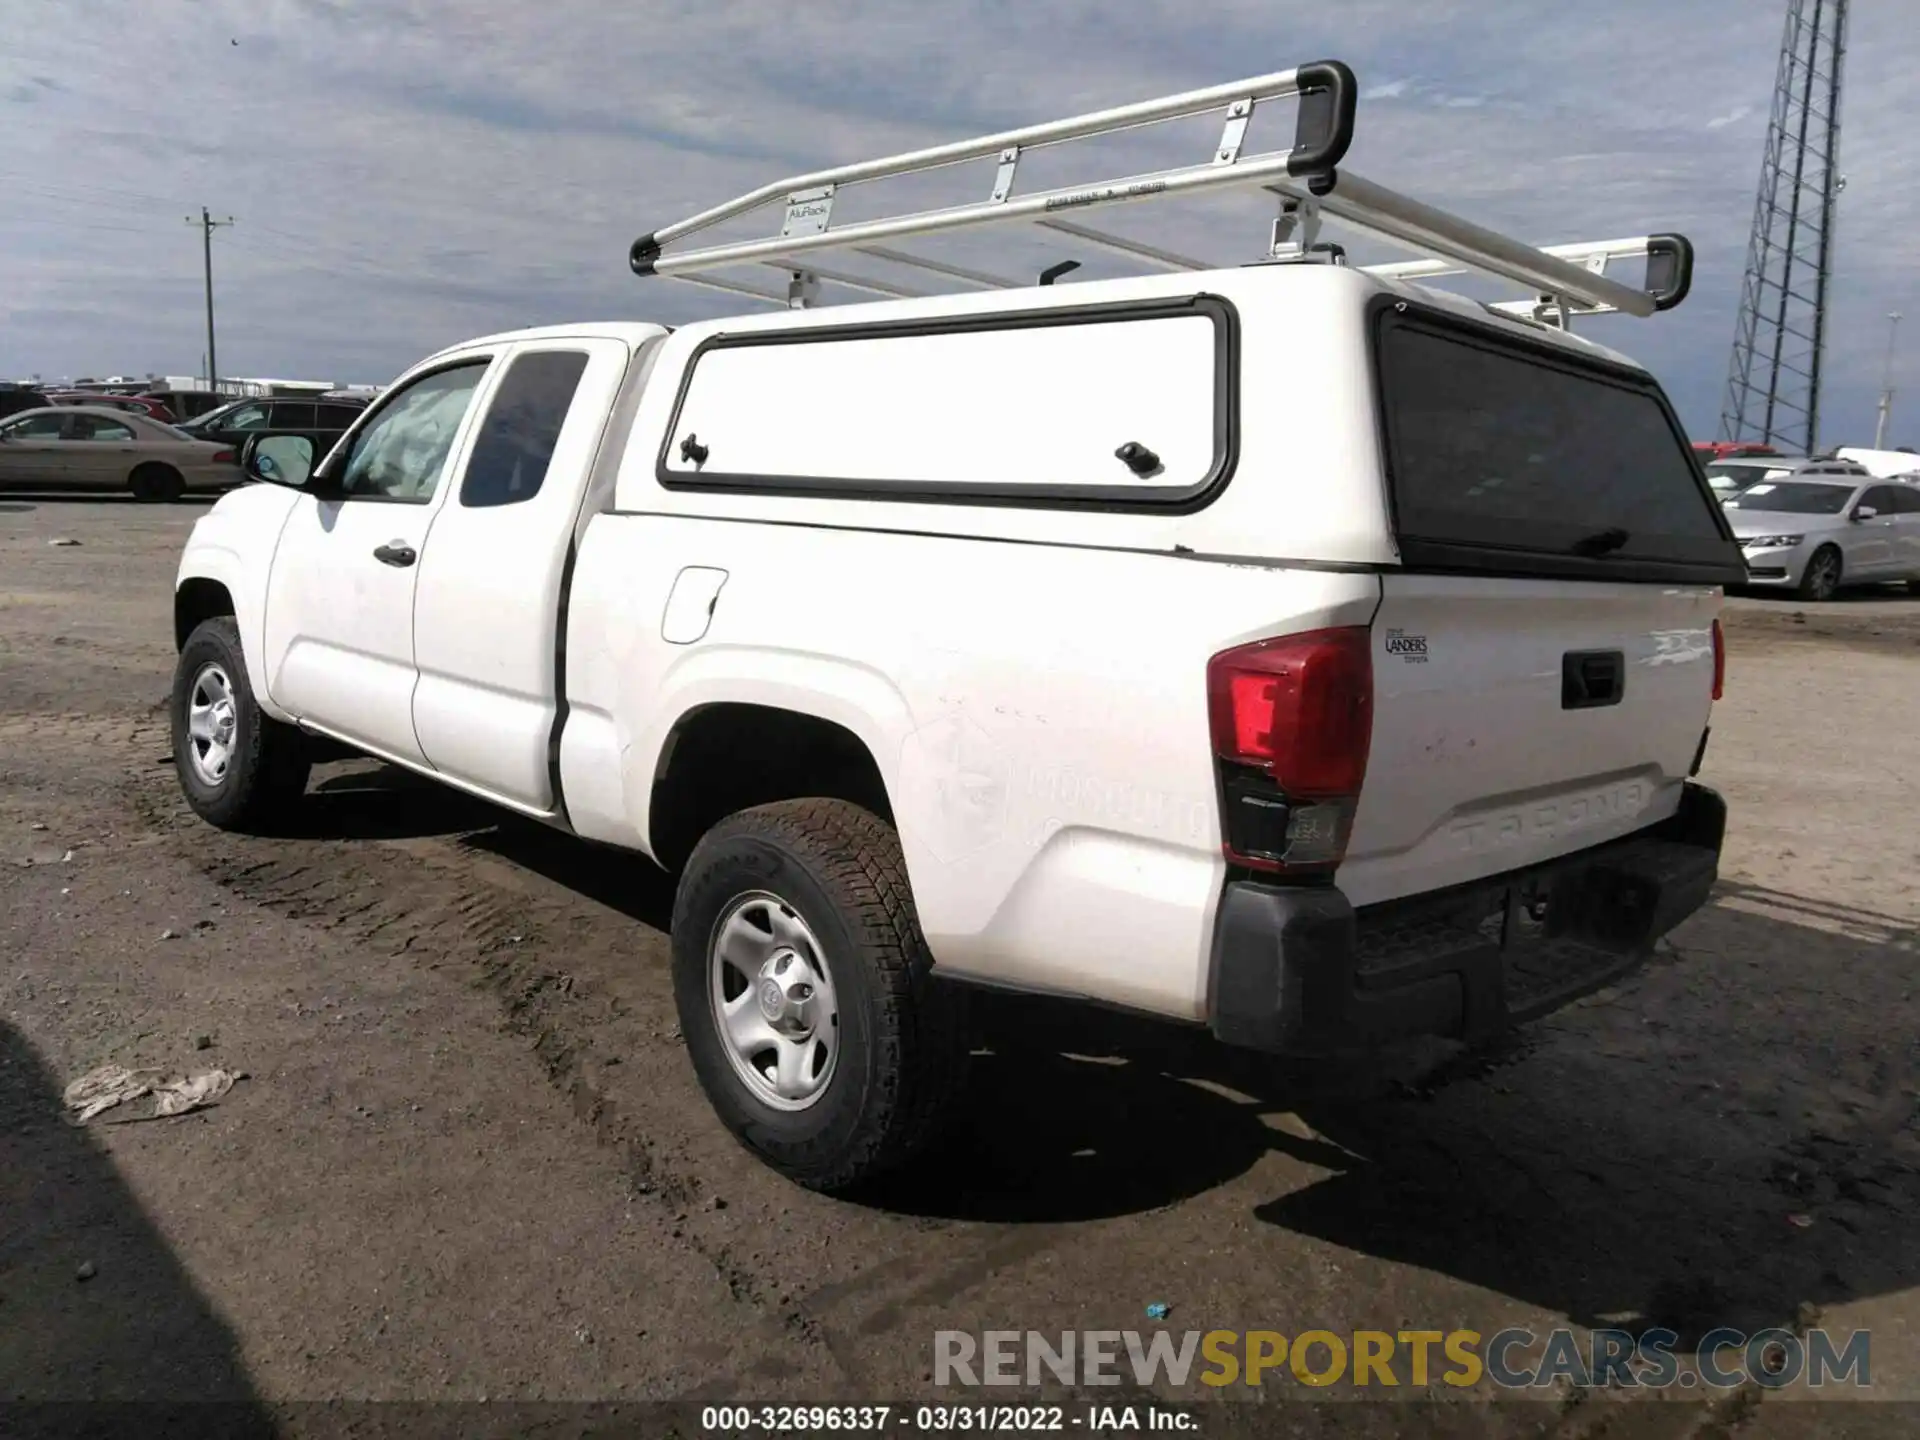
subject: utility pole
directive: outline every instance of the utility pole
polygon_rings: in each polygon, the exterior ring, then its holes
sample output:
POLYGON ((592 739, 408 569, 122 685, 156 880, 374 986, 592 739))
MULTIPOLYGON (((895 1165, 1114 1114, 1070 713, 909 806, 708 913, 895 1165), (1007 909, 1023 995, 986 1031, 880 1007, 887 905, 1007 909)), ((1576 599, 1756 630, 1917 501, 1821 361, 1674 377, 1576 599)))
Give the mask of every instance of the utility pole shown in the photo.
POLYGON ((1893 365, 1898 323, 1902 317, 1900 312, 1889 312, 1889 339, 1883 375, 1883 386, 1879 401, 1874 446, 1876 450, 1883 448, 1893 399, 1893 365))
POLYGON ((207 339, 206 367, 209 389, 217 394, 217 357, 215 351, 215 335, 211 255, 211 240, 214 229, 235 224, 232 216, 219 220, 212 219, 207 208, 203 206, 199 217, 186 217, 186 223, 199 226, 202 230, 204 265, 207 339))

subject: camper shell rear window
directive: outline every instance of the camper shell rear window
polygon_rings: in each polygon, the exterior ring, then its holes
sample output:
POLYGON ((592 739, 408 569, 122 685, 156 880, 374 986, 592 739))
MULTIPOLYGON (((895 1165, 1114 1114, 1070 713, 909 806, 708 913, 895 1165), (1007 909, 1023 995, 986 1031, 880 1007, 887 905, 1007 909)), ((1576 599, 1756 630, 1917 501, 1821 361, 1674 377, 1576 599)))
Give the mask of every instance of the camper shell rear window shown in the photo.
POLYGON ((1658 386, 1642 375, 1457 320, 1387 303, 1375 313, 1375 358, 1391 505, 1403 564, 1415 568, 1681 583, 1735 584, 1745 580, 1744 561, 1681 429, 1658 386))

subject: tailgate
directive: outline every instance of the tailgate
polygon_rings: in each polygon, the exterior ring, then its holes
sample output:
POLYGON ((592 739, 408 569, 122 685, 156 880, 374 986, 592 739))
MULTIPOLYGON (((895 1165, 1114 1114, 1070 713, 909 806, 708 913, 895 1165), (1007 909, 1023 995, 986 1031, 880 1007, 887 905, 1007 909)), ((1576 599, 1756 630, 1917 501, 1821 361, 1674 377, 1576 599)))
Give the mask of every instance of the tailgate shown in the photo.
POLYGON ((1721 602, 1717 588, 1388 573, 1374 624, 1374 710, 1371 752, 1339 886, 1356 906, 1423 892, 1544 861, 1614 839, 1671 815, 1699 751, 1709 716, 1715 664, 1712 627, 1721 602))
POLYGON ((1379 311, 1374 332, 1376 375, 1396 542, 1403 568, 1385 572, 1373 636, 1374 711, 1371 750, 1339 885, 1356 905, 1420 893, 1563 857, 1668 818, 1699 752, 1712 703, 1720 587, 1746 578, 1742 556, 1664 395, 1646 373, 1569 346, 1397 305, 1379 311))

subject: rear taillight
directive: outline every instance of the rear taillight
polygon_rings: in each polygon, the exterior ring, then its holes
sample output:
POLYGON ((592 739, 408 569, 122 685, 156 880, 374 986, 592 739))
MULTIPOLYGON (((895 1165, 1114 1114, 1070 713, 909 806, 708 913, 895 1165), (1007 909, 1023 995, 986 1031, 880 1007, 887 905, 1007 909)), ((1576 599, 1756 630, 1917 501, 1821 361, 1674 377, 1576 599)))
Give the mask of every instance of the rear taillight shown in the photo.
POLYGON ((1321 873, 1338 865, 1344 853, 1369 754, 1373 705, 1370 631, 1364 626, 1308 632, 1245 645, 1214 656, 1208 667, 1208 696, 1213 745, 1220 773, 1226 855, 1231 862, 1274 872, 1321 873))
POLYGON ((1726 652, 1722 622, 1717 616, 1713 621, 1711 627, 1713 651, 1713 673, 1711 699, 1717 702, 1723 698, 1725 672, 1726 652))
POLYGON ((215 453, 212 458, 213 463, 236 463, 236 453, 232 450, 220 450, 215 453))

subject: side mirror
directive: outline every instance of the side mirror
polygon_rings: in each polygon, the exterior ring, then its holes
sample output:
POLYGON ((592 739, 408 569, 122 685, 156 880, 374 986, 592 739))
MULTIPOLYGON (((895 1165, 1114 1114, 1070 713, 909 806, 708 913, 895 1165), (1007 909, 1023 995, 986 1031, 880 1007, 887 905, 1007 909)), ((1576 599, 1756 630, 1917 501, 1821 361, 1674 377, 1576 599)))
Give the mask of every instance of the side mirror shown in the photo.
POLYGON ((312 476, 314 445, 308 437, 294 435, 254 435, 244 442, 241 458, 242 467, 248 478, 298 489, 306 488, 312 476))
POLYGON ((1864 504, 1856 506, 1852 512, 1851 518, 1856 522, 1860 522, 1876 518, 1879 512, 1875 507, 1864 504))

